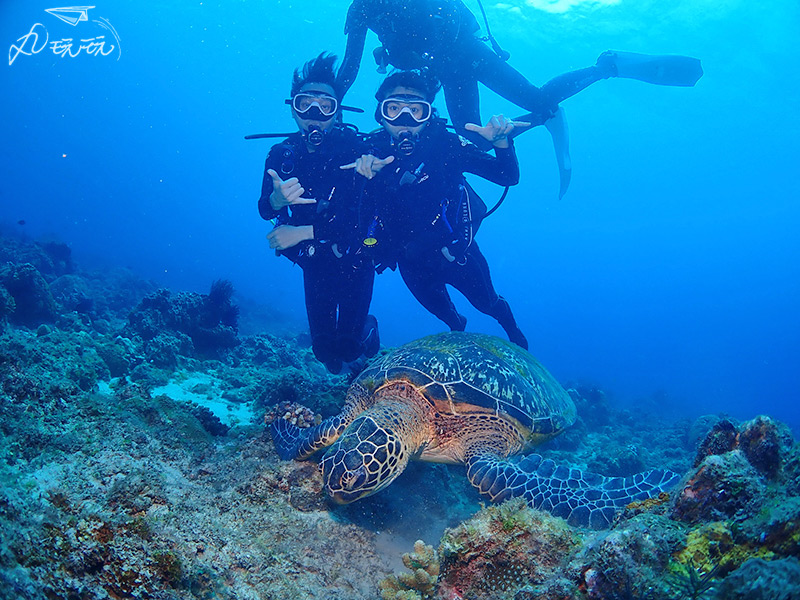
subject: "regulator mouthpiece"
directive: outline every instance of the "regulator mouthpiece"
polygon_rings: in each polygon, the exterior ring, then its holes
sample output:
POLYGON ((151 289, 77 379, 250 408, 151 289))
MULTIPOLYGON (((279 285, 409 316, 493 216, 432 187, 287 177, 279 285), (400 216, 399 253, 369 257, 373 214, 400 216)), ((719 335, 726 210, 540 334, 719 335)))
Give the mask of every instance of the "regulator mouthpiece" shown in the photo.
POLYGON ((416 137, 411 131, 404 131, 399 134, 396 145, 398 150, 401 154, 408 156, 414 152, 416 143, 416 137))
POLYGON ((306 139, 308 143, 314 146, 320 146, 323 142, 325 137, 325 133, 323 129, 317 125, 313 125, 306 131, 306 139))

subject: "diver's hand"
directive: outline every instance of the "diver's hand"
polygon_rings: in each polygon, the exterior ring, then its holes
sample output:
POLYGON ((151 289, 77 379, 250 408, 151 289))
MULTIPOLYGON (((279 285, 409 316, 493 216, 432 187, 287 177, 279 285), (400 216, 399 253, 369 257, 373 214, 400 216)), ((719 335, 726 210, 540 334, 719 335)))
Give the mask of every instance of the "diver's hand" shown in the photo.
POLYGON ((297 178, 293 177, 285 181, 281 179, 274 170, 270 169, 267 172, 273 180, 273 191, 270 197, 270 203, 273 209, 277 211, 286 206, 298 204, 311 204, 316 203, 316 199, 302 198, 301 197, 305 190, 299 183, 297 178))
POLYGON ((383 159, 370 155, 363 155, 354 162, 349 164, 340 166, 340 169, 354 169, 360 174, 368 179, 372 179, 384 166, 393 162, 395 157, 391 155, 383 159))
POLYGON ((292 247, 305 240, 314 239, 313 226, 309 225, 305 226, 298 226, 282 225, 275 228, 266 236, 269 242, 270 248, 278 250, 284 250, 292 247))
POLYGON ((498 148, 505 148, 509 147, 508 137, 516 127, 526 127, 531 125, 529 123, 514 121, 501 115, 495 115, 490 119, 486 125, 482 127, 472 123, 465 124, 464 128, 469 131, 475 132, 498 148))

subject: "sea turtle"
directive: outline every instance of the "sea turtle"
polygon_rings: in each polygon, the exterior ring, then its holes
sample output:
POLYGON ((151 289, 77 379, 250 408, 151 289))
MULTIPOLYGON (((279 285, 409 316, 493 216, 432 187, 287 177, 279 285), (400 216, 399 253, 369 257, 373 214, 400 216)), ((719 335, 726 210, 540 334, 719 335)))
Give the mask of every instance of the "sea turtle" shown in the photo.
POLYGON ((351 384, 342 412, 314 427, 303 430, 280 418, 271 425, 273 441, 281 458, 303 460, 329 445, 320 463, 326 492, 338 503, 349 503, 384 489, 403 471, 410 459, 453 464, 466 464, 469 481, 493 502, 521 496, 532 506, 565 518, 570 524, 600 528, 609 526, 617 510, 630 502, 655 496, 677 481, 678 475, 670 471, 658 469, 623 478, 611 478, 561 466, 532 453, 516 463, 511 457, 561 432, 576 420, 576 407, 567 392, 528 352, 509 342, 488 335, 451 332, 426 337, 397 348, 369 365, 351 384))

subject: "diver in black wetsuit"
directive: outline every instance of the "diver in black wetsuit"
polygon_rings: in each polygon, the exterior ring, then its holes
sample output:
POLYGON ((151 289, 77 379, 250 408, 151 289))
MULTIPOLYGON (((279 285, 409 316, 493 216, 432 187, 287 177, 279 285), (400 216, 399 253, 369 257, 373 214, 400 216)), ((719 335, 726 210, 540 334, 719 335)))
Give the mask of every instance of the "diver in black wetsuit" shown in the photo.
MULTIPOLYGON (((478 82, 483 83, 498 94, 531 113, 527 118, 537 125, 552 117, 560 102, 595 82, 616 75, 612 61, 560 75, 539 88, 530 83, 524 76, 512 67, 476 35, 480 28, 477 20, 461 0, 354 0, 348 11, 345 30, 348 37, 346 52, 338 76, 338 82, 346 92, 356 78, 362 57, 367 30, 372 29, 383 44, 375 53, 378 60, 403 70, 429 68, 442 83, 450 119, 463 135, 465 123, 480 123, 478 82)), ((465 136, 484 147, 485 141, 467 132, 465 136)))
MULTIPOLYGON (((345 93, 353 83, 360 67, 367 31, 372 29, 383 44, 373 53, 383 73, 388 64, 400 69, 429 69, 442 83, 450 119, 458 132, 486 150, 488 146, 480 136, 463 128, 466 123, 481 123, 478 82, 530 113, 516 119, 539 126, 555 115, 560 103, 597 81, 611 77, 632 78, 663 85, 692 86, 703 73, 698 59, 680 56, 656 56, 619 52, 603 52, 595 65, 556 76, 539 89, 506 62, 507 56, 500 55, 476 35, 480 27, 475 17, 461 0, 354 0, 349 8, 345 28, 347 39, 346 53, 336 79, 345 93)), ((565 124, 562 117, 548 126, 553 135, 562 175, 562 196, 569 182, 569 163, 565 124)), ((518 129, 512 136, 524 130, 518 129)))
POLYGON ((333 373, 339 373, 344 363, 375 355, 379 348, 377 321, 368 311, 372 296, 374 277, 372 259, 360 251, 364 236, 358 225, 365 220, 360 214, 363 179, 338 167, 362 155, 365 150, 362 140, 350 129, 339 125, 342 110, 340 89, 336 84, 333 66, 337 57, 324 54, 304 65, 302 72, 295 71, 291 89, 291 112, 300 130, 273 147, 267 157, 261 195, 258 205, 260 215, 267 220, 276 220, 276 226, 267 237, 271 247, 303 268, 305 299, 314 355, 333 373))
POLYGON ((419 302, 453 330, 464 331, 467 319, 458 313, 446 288, 447 283, 459 290, 476 309, 496 319, 513 342, 527 349, 528 343, 518 326, 507 301, 498 295, 493 286, 487 262, 472 238, 479 216, 472 212, 478 201, 462 175, 467 171, 501 185, 515 185, 519 179, 519 167, 510 137, 515 124, 501 116, 495 117, 484 127, 467 123, 466 128, 492 145, 496 155, 492 156, 461 137, 447 131, 443 120, 436 117, 431 105, 439 86, 438 82, 416 71, 399 71, 387 77, 376 94, 379 104, 375 117, 385 128, 368 139, 371 152, 348 166, 370 179, 369 190, 375 201, 375 214, 366 239, 382 266, 397 264, 404 282, 419 302))

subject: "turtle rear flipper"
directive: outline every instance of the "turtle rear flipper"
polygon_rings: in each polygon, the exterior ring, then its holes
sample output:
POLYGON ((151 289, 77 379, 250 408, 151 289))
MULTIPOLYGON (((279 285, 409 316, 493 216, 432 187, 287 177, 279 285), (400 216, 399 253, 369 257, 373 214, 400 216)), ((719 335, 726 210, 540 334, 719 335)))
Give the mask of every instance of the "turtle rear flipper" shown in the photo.
POLYGON ((648 471, 624 478, 618 477, 611 478, 562 466, 556 466, 552 460, 543 460, 541 456, 533 454, 516 464, 493 456, 477 456, 469 461, 467 474, 472 484, 483 494, 498 502, 514 497, 523 497, 533 508, 545 510, 566 520, 572 525, 602 529, 610 526, 617 511, 632 502, 653 497, 668 489, 678 481, 679 475, 671 471, 659 469, 648 471))

